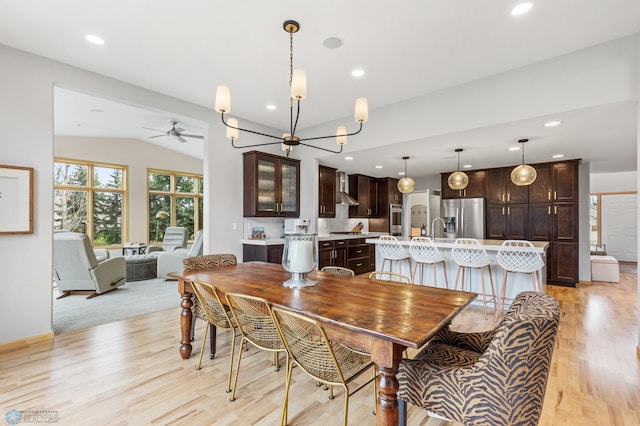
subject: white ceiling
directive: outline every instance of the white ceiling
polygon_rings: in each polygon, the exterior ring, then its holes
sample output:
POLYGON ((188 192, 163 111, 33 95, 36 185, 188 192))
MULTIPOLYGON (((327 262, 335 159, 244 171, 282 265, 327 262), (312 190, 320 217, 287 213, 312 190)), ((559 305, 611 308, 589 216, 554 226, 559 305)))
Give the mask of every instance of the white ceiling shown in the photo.
MULTIPOLYGON (((640 0, 534 0, 534 7, 529 14, 513 18, 509 12, 518 1, 412 0, 394 4, 381 0, 365 0, 306 2, 289 0, 220 2, 208 0, 137 0, 56 1, 0 0, 0 43, 40 55, 211 108, 217 84, 231 87, 233 115, 279 129, 288 127, 288 100, 289 40, 281 25, 285 19, 298 19, 302 28, 294 37, 294 66, 307 70, 309 91, 303 107, 300 126, 305 128, 352 115, 354 98, 366 96, 372 109, 557 56, 640 31, 640 0), (344 43, 339 49, 329 50, 321 42, 328 37, 339 37, 344 43), (95 33, 107 41, 102 47, 87 43, 83 35, 95 33), (367 74, 358 80, 350 76, 351 69, 362 67, 367 74), (280 106, 277 112, 267 111, 264 106, 271 101, 280 106)), ((546 161, 559 145, 567 158, 589 158, 593 172, 636 170, 636 102, 631 102, 566 113, 575 125, 555 127, 543 143, 526 145, 527 161, 546 161)), ((203 134, 203 123, 161 112, 144 111, 68 91, 56 90, 55 128, 56 134, 144 138, 157 133, 141 128, 170 129, 169 119, 176 119, 188 133, 203 134)), ((534 140, 540 129, 539 120, 531 120, 407 143, 402 149, 414 153, 408 168, 413 176, 455 169, 456 163, 448 146, 466 140, 483 140, 482 149, 468 156, 475 168, 497 166, 495 159, 522 134, 534 140), (430 155, 420 155, 412 144, 423 147, 429 143, 430 155)), ((377 171, 361 170, 399 156, 400 149, 398 145, 358 153, 358 171, 376 176, 377 171)), ((184 145, 167 137, 151 140, 194 156, 202 155, 202 141, 193 139, 184 145)), ((399 167, 397 159, 379 174, 389 175, 399 167)), ((348 171, 348 166, 334 157, 337 166, 348 171)), ((513 153, 513 164, 519 161, 520 153, 513 153)))

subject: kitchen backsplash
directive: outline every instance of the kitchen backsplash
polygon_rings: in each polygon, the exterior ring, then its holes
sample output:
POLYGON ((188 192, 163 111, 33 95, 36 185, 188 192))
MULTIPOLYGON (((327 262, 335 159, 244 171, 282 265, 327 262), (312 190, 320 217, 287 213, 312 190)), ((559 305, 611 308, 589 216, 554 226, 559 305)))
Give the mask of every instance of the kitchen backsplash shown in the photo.
POLYGON ((336 218, 318 218, 318 235, 323 236, 328 235, 332 232, 339 232, 350 231, 361 222, 364 226, 362 230, 363 233, 368 233, 369 229, 369 224, 368 219, 349 218, 349 214, 348 205, 341 205, 339 203, 336 207, 336 218))
POLYGON ((283 237, 284 233, 284 219, 278 218, 244 218, 244 232, 243 230, 244 239, 251 239, 253 228, 258 227, 264 228, 265 238, 270 239, 283 237))

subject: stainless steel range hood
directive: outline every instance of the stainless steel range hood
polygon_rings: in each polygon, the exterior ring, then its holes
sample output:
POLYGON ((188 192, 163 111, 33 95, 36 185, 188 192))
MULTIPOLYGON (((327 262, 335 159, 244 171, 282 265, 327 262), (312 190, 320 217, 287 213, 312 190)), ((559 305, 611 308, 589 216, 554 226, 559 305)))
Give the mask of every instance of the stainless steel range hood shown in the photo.
POLYGON ((356 206, 360 203, 354 198, 348 194, 347 189, 348 186, 347 173, 338 171, 336 174, 336 181, 338 190, 336 196, 336 203, 343 205, 351 205, 356 206))

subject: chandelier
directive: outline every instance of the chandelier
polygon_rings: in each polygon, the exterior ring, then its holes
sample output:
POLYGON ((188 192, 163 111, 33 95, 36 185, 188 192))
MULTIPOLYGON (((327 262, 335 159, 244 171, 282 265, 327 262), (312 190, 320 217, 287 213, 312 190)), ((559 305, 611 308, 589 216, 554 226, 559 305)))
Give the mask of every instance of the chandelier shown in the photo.
POLYGON ((238 149, 260 146, 282 144, 282 148, 288 155, 294 146, 302 145, 334 153, 341 153, 347 141, 347 136, 352 136, 361 132, 363 125, 368 119, 368 108, 366 98, 357 98, 355 105, 355 120, 359 125, 359 129, 348 134, 345 126, 338 126, 336 134, 332 135, 301 138, 295 135, 300 114, 301 101, 306 98, 306 72, 302 70, 293 68, 293 34, 299 31, 300 27, 298 22, 289 19, 283 23, 283 28, 289 34, 290 42, 290 69, 289 84, 291 91, 289 104, 290 108, 290 121, 289 132, 279 136, 272 135, 240 127, 237 119, 229 118, 225 122, 225 113, 230 113, 230 89, 226 86, 218 86, 216 91, 215 110, 220 113, 223 124, 227 127, 226 137, 230 139, 233 147, 238 149), (276 141, 242 146, 238 146, 235 142, 239 137, 239 131, 247 132, 273 139, 276 141), (308 141, 335 138, 339 149, 331 149, 307 143, 308 141))

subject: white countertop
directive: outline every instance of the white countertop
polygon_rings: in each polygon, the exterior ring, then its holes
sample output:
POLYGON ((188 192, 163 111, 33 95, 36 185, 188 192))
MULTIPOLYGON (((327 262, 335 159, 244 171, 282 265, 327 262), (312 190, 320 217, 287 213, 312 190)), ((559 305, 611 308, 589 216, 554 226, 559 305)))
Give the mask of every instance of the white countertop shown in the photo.
MULTIPOLYGON (((318 235, 318 241, 327 241, 364 238, 376 238, 382 235, 388 235, 387 233, 377 232, 371 232, 369 233, 365 233, 353 235, 340 234, 318 235)), ((271 245, 275 245, 284 244, 285 238, 284 237, 280 238, 254 239, 242 239, 241 244, 258 245, 264 246, 271 245)))
MULTIPOLYGON (((503 243, 503 240, 494 240, 486 239, 484 240, 479 240, 486 251, 498 251, 503 243)), ((450 249, 454 246, 455 239, 439 238, 435 238, 434 242, 437 248, 450 249)), ((531 241, 536 250, 534 251, 542 253, 548 248, 549 244, 548 242, 536 241, 531 241)), ((412 238, 406 237, 397 238, 402 246, 408 247, 412 238)), ((376 238, 368 238, 365 243, 377 244, 380 240, 376 238)))

